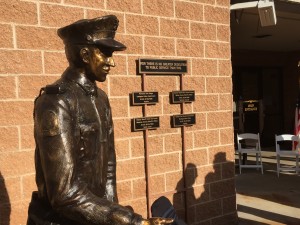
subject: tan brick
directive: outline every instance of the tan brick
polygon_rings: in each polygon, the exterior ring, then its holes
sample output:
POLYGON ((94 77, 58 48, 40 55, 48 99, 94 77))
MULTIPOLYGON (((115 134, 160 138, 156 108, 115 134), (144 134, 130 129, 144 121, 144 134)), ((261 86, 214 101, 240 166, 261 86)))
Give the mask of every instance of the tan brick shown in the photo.
POLYGON ((179 161, 179 154, 177 153, 172 153, 174 154, 169 154, 153 156, 150 157, 150 161, 149 163, 150 169, 150 173, 154 175, 155 174, 163 173, 168 172, 175 171, 180 169, 179 161))
MULTIPOLYGON (((132 157, 140 157, 145 156, 144 139, 142 138, 135 138, 130 140, 131 142, 131 151, 132 157)), ((142 133, 141 131, 140 133, 142 133)))
POLYGON ((61 3, 63 1, 61 0, 42 0, 45 2, 57 3, 61 3))
POLYGON ((203 21, 203 5, 201 4, 185 2, 176 1, 176 8, 175 6, 176 16, 177 18, 181 18, 189 20, 199 21, 203 21))
POLYGON ((227 128, 229 129, 221 129, 220 132, 220 143, 223 144, 233 144, 233 129, 231 128, 227 128))
POLYGON ((212 6, 206 5, 204 7, 204 21, 209 22, 227 24, 229 24, 230 20, 230 9, 228 8, 224 8, 212 6))
POLYGON ((212 182, 218 181, 221 180, 221 166, 218 164, 214 165, 212 165, 202 166, 198 168, 197 169, 198 173, 198 177, 196 179, 196 184, 199 185, 206 185, 212 182))
POLYGON ((41 4, 40 8, 41 24, 41 25, 45 26, 56 27, 60 27, 68 25, 76 21, 84 18, 84 13, 83 9, 79 8, 69 7, 57 5, 47 4, 41 4))
POLYGON ((27 201, 20 201, 11 204, 11 208, 12 208, 10 216, 10 224, 26 224, 27 219, 28 211, 29 202, 27 201))
POLYGON ((232 126, 232 113, 230 112, 209 112, 207 118, 207 123, 208 129, 219 128, 225 127, 229 127, 232 126))
POLYGON ((40 52, 30 51, 22 51, 16 50, 10 51, 4 50, 0 50, 0 59, 1 57, 0 66, 0 73, 3 74, 16 74, 21 73, 34 74, 41 73, 42 71, 42 65, 41 54, 40 52))
POLYGON ((208 185, 201 185, 203 186, 198 186, 193 188, 189 188, 187 192, 187 198, 188 206, 200 204, 199 203, 205 202, 209 200, 209 190, 208 185))
MULTIPOLYGON (((171 104, 170 99, 170 97, 168 96, 164 96, 163 99, 163 113, 164 115, 169 114, 169 115, 172 114, 179 114, 181 113, 181 109, 180 104, 171 104)), ((170 91, 176 90, 174 89, 170 91)))
POLYGON ((159 29, 158 19, 153 17, 147 16, 127 15, 126 16, 126 30, 128 34, 132 34, 151 35, 158 35, 159 29))
POLYGON ((129 99, 127 98, 112 98, 110 99, 110 103, 112 110, 112 115, 115 117, 113 118, 122 117, 128 117, 129 109, 129 99))
POLYGON ((115 146, 116 156, 118 160, 121 159, 128 159, 130 156, 129 144, 129 140, 115 140, 115 146))
POLYGON ((165 137, 165 151, 168 152, 176 152, 174 151, 181 152, 182 150, 182 138, 181 134, 174 134, 166 136, 165 137))
POLYGON ((0 44, 1 48, 13 48, 13 35, 12 26, 7 24, 0 24, 1 37, 0 38, 0 44))
POLYGON ((235 174, 235 166, 234 162, 227 162, 222 164, 221 163, 222 169, 222 179, 225 179, 234 178, 235 174))
POLYGON ((33 99, 39 95, 40 89, 48 84, 50 84, 54 82, 54 81, 58 79, 58 77, 54 76, 20 76, 19 79, 19 97, 22 98, 28 98, 33 99))
MULTIPOLYGON (((147 105, 146 109, 147 115, 148 116, 154 116, 161 115, 163 112, 163 104, 160 102, 156 104, 147 105)), ((159 98, 159 99, 163 99, 161 98, 163 97, 159 98)))
POLYGON ((0 22, 5 22, 23 24, 37 24, 37 5, 36 3, 28 2, 13 0, 2 0, 0 6, 0 12, 1 16, 0 18, 0 22))
POLYGON ((18 178, 6 178, 5 180, 1 179, 0 180, 0 191, 1 189, 0 199, 1 203, 9 203, 19 201, 21 200, 21 183, 20 178, 16 177, 18 178))
POLYGON ((217 26, 213 24, 199 23, 191 23, 191 38, 195 39, 206 40, 216 40, 217 31, 216 27, 217 26))
POLYGON ((11 205, 10 203, 6 203, 2 202, 4 203, 1 202, 0 206, 1 218, 1 222, 0 220, 1 225, 4 224, 2 225, 10 224, 10 219, 11 209, 11 205))
POLYGON ((211 42, 206 42, 205 45, 205 57, 210 58, 218 58, 229 59, 230 57, 231 52, 230 45, 229 43, 225 43, 211 42))
POLYGON ((10 102, 0 102, 0 124, 3 126, 17 125, 32 124, 33 122, 32 116, 33 108, 33 102, 28 102, 18 101, 12 102, 8 101, 10 102))
POLYGON ((185 128, 187 132, 188 131, 196 131, 206 129, 207 125, 206 127, 207 120, 206 117, 206 113, 195 113, 196 119, 196 124, 192 125, 193 126, 188 126, 185 128))
POLYGON ((67 67, 68 66, 68 62, 67 60, 64 52, 49 52, 45 51, 44 54, 44 63, 45 73, 48 74, 62 74, 67 67))
POLYGON ((109 10, 119 11, 126 12, 141 13, 141 1, 139 0, 109 0, 111 1, 107 1, 107 6, 105 7, 109 10))
POLYGON ((237 212, 235 212, 225 215, 215 218, 214 217, 211 221, 212 224, 219 225, 227 225, 238 224, 238 219, 237 212))
POLYGON ((232 68, 231 61, 229 60, 219 60, 219 75, 222 76, 231 76, 232 74, 232 68))
POLYGON ((23 195, 22 194, 23 199, 30 200, 32 195, 32 194, 33 191, 37 191, 37 186, 35 180, 35 174, 31 174, 33 175, 27 175, 22 177, 22 181, 23 195))
POLYGON ((114 61, 116 66, 115 67, 111 67, 111 69, 110 74, 113 75, 125 75, 127 74, 126 61, 126 57, 121 55, 118 55, 117 52, 113 55, 113 59, 114 61))
POLYGON ((149 182, 150 180, 149 184, 150 192, 152 194, 157 194, 165 192, 165 176, 163 175, 157 175, 155 176, 151 176, 149 182))
POLYGON ((230 0, 216 0, 216 5, 220 6, 229 7, 230 5, 230 0))
POLYGON ((16 98, 16 81, 15 77, 7 76, 2 76, 4 77, 0 77, 0 90, 1 88, 0 98, 3 99, 16 98))
POLYGON ((186 21, 177 20, 171 19, 161 19, 160 22, 160 35, 169 37, 184 38, 188 38, 190 37, 189 32, 189 23, 186 21))
MULTIPOLYGON (((142 38, 141 36, 127 35, 119 35, 117 34, 115 39, 122 43, 127 47, 125 51, 126 54, 143 54, 143 43, 142 38)), ((126 72, 126 70, 122 73, 126 72)), ((118 68, 118 65, 117 66, 118 68)))
POLYGON ((139 91, 136 89, 141 86, 141 82, 140 77, 110 77, 110 95, 113 96, 129 96, 129 94, 135 91, 139 91), (127 85, 124 85, 125 84, 127 85))
POLYGON ((118 197, 119 201, 126 201, 132 199, 131 181, 124 181, 122 182, 118 182, 117 185, 117 189, 118 197))
POLYGON ((31 173, 35 172, 34 165, 34 151, 24 151, 20 152, 0 153, 0 169, 4 177, 9 176, 13 176, 31 173))
MULTIPOLYGON (((89 19, 95 18, 98 17, 107 15, 111 15, 112 13, 112 12, 108 11, 98 10, 86 9, 86 18, 89 19)), ((119 21, 119 25, 117 29, 117 35, 125 32, 125 28, 124 13, 120 12, 120 13, 117 12, 113 12, 113 14, 117 17, 119 21)), ((77 2, 79 1, 73 0, 77 2)))
POLYGON ((19 136, 17 127, 0 127, 0 152, 4 152, 8 151, 15 150, 19 149, 19 136))
POLYGON ((104 8, 104 0, 84 0, 80 1, 74 0, 64 0, 65 5, 66 4, 69 4, 79 6, 86 7, 90 7, 102 9, 104 8))
POLYGON ((158 154, 163 152, 163 138, 161 137, 148 137, 148 149, 149 155, 151 155, 158 154))
POLYGON ((209 163, 214 164, 216 163, 231 162, 233 161, 235 157, 234 154, 234 150, 233 145, 229 146, 211 147, 209 149, 209 163))
POLYGON ((143 218, 147 218, 147 209, 146 198, 142 198, 144 199, 138 199, 130 201, 125 202, 121 205, 129 205, 133 208, 136 213, 141 215, 143 218))
POLYGON ((139 117, 143 117, 142 106, 130 106, 130 117, 132 118, 139 117))
POLYGON ((145 43, 144 41, 145 50, 145 54, 150 55, 175 55, 175 40, 172 38, 165 38, 149 37, 145 37, 145 43))
POLYGON ((157 16, 172 17, 173 17, 174 13, 174 5, 173 7, 174 1, 170 0, 143 0, 143 13, 145 14, 157 16))
POLYGON ((235 193, 235 183, 234 179, 230 179, 230 180, 221 181, 210 184, 211 198, 213 199, 217 199, 234 195, 235 193))
POLYGON ((158 129, 150 130, 148 131, 149 135, 157 135, 173 133, 179 132, 174 128, 171 128, 170 123, 170 116, 161 116, 159 117, 160 121, 160 127, 158 129))
POLYGON ((198 112, 213 111, 218 110, 218 95, 199 95, 198 97, 197 95, 197 100, 194 104, 194 110, 198 112))
POLYGON ((145 176, 144 163, 144 159, 142 158, 138 158, 140 159, 134 159, 123 161, 119 161, 117 165, 117 180, 121 181, 123 180, 127 180, 135 178, 140 178, 145 176))
POLYGON ((219 98, 219 109, 224 110, 232 110, 233 106, 233 102, 232 95, 230 94, 223 94, 225 95, 220 95, 219 98))
MULTIPOLYGON (((205 78, 203 77, 185 77, 184 80, 184 89, 187 90, 194 90, 196 95, 203 93, 205 93, 205 78)), ((198 97, 197 95, 196 100, 198 97)))
POLYGON ((232 89, 232 81, 230 77, 226 78, 222 77, 209 77, 206 79, 207 85, 207 93, 231 93, 232 89))
POLYGON ((222 41, 229 42, 230 40, 230 26, 221 25, 217 25, 217 40, 222 41))
POLYGON ((177 54, 178 56, 195 57, 203 57, 204 55, 204 42, 196 40, 184 39, 177 39, 177 45, 176 43, 177 49, 177 54))
POLYGON ((215 5, 215 0, 191 0, 191 1, 200 3, 205 4, 215 5))
POLYGON ((205 220, 211 218, 218 216, 220 216, 222 212, 222 208, 221 201, 219 200, 214 200, 216 201, 212 201, 198 205, 196 211, 198 212, 196 218, 197 221, 205 220))
POLYGON ((146 193, 146 182, 144 178, 142 179, 137 179, 133 180, 133 198, 140 198, 145 197, 146 193))
POLYGON ((195 165, 196 167, 206 165, 208 162, 208 158, 207 151, 205 149, 201 149, 199 150, 191 150, 186 152, 186 161, 195 165))
POLYGON ((118 139, 116 138, 136 137, 144 135, 141 133, 143 132, 132 132, 131 128, 131 120, 129 119, 114 119, 114 124, 115 138, 118 139))
POLYGON ((146 77, 146 90, 159 91, 159 94, 162 95, 168 95, 170 91, 179 89, 178 88, 177 81, 177 77, 175 76, 169 77, 171 76, 150 76, 146 77))
POLYGON ((137 75, 137 63, 138 61, 137 56, 128 56, 128 75, 138 76, 137 75))
POLYGON ((21 149, 34 149, 35 147, 34 135, 33 129, 33 125, 25 125, 20 127, 21 133, 21 139, 20 137, 21 143, 21 149))
POLYGON ((219 138, 218 131, 214 130, 204 130, 206 131, 195 132, 195 141, 194 145, 196 148, 212 146, 220 144, 219 143, 219 138))
POLYGON ((225 198, 222 199, 223 205, 222 203, 223 207, 223 214, 226 214, 231 212, 235 212, 236 210, 236 195, 235 195, 233 196, 232 196, 225 198))
POLYGON ((29 49, 37 49, 58 50, 63 50, 63 46, 62 42, 56 33, 56 29, 48 28, 35 27, 21 26, 16 27, 17 44, 18 48, 29 49))
POLYGON ((166 191, 181 190, 183 187, 182 176, 182 171, 178 171, 174 172, 168 173, 166 175, 166 191))
MULTIPOLYGON (((193 132, 186 132, 185 135, 185 146, 186 150, 194 149, 193 148, 193 132)), ((197 119, 195 119, 199 121, 199 119, 198 115, 196 115, 197 119)), ((198 123, 199 125, 199 122, 198 123)))
POLYGON ((217 60, 213 60, 199 59, 193 59, 192 62, 193 65, 192 70, 192 74, 195 75, 216 75, 217 73, 217 60))

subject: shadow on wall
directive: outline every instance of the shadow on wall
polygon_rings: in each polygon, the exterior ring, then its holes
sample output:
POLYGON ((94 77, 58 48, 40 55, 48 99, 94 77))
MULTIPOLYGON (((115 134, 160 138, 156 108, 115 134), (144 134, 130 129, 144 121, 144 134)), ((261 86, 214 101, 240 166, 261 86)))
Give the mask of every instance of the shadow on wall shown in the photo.
POLYGON ((0 225, 9 225, 10 223, 10 219, 11 209, 10 200, 7 191, 4 179, 0 171, 0 225))
POLYGON ((221 152, 214 155, 213 166, 213 170, 209 167, 206 166, 197 168, 195 164, 188 163, 185 173, 185 185, 187 189, 185 197, 183 190, 184 186, 184 182, 183 178, 178 182, 176 187, 177 193, 173 195, 173 203, 179 217, 183 219, 185 218, 185 209, 187 206, 187 215, 186 222, 190 224, 201 221, 203 222, 211 220, 212 224, 237 224, 236 198, 235 195, 234 162, 230 161, 227 161, 225 152, 221 152), (203 175, 205 175, 204 181, 201 180, 203 175), (199 175, 199 180, 197 184, 196 180, 199 175), (184 199, 187 199, 185 207, 184 199))

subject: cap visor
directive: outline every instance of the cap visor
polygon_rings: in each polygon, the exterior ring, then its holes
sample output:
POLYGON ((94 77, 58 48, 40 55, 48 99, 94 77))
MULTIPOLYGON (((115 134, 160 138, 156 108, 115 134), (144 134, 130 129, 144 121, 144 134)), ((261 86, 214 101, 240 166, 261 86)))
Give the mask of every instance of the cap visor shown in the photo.
POLYGON ((113 39, 109 38, 105 39, 100 39, 95 41, 95 44, 103 47, 112 49, 114 51, 122 51, 126 49, 126 46, 119 42, 113 39))

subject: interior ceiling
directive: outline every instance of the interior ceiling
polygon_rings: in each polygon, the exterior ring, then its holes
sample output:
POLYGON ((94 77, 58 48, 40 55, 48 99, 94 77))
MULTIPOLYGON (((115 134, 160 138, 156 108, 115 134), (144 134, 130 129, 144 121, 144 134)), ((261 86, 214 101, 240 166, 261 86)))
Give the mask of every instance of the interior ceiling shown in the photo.
MULTIPOLYGON (((300 6, 299 1, 275 0, 275 8, 277 19, 277 25, 271 26, 261 27, 257 8, 253 8, 240 10, 231 11, 231 41, 232 49, 241 50, 248 50, 271 51, 283 52, 298 51, 300 50, 300 6)), ((243 2, 249 2, 251 1, 235 0, 231 0, 231 4, 243 2)))

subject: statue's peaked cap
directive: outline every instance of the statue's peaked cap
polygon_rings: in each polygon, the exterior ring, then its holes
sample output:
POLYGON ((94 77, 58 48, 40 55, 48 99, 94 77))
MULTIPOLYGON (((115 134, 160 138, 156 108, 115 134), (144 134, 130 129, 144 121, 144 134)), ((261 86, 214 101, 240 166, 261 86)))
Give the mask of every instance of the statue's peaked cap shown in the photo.
POLYGON ((110 49, 114 51, 121 51, 126 49, 126 46, 119 42, 114 39, 116 31, 118 27, 119 22, 116 16, 112 15, 105 16, 92 19, 86 19, 80 20, 67 26, 60 28, 57 32, 59 37, 63 40, 65 44, 71 43, 71 44, 94 45, 110 49))

